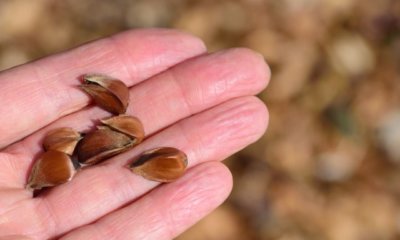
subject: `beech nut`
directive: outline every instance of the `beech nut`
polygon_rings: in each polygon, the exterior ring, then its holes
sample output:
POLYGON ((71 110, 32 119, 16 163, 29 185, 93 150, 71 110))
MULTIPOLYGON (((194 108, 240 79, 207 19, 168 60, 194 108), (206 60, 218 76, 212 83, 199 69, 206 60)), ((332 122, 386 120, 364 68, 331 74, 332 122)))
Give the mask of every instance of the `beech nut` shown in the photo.
POLYGON ((129 167, 132 172, 152 181, 165 182, 170 182, 174 181, 183 175, 187 166, 187 158, 186 154, 178 149, 170 147, 163 147, 146 151, 139 156, 134 162, 129 165, 129 167))
POLYGON ((127 150, 134 145, 134 141, 127 135, 113 130, 107 127, 101 127, 94 131, 89 133, 78 143, 76 151, 77 152, 78 160, 81 164, 92 165, 111 157, 127 150))
POLYGON ((129 90, 127 86, 121 81, 104 75, 98 74, 87 74, 83 76, 84 83, 80 86, 86 92, 93 98, 97 105, 112 113, 117 114, 121 114, 125 113, 128 106, 129 100, 129 90))
POLYGON ((93 132, 88 133, 78 145, 76 150, 79 162, 83 164, 90 165, 97 163, 127 150, 140 143, 144 138, 144 132, 142 123, 136 117, 124 115, 117 116, 101 120, 103 125, 97 127, 98 129, 93 132))
POLYGON ((117 116, 101 120, 102 123, 110 128, 114 130, 125 134, 131 137, 132 138, 134 143, 141 143, 144 137, 144 131, 143 126, 139 119, 135 117, 127 115, 120 115, 118 116, 117 116))
POLYGON ((72 155, 77 144, 82 137, 81 137, 80 133, 79 133, 71 128, 66 127, 64 128, 60 128, 52 130, 51 131, 47 133, 43 142, 43 146, 46 151, 50 150, 54 150, 58 151, 63 152, 69 155, 72 155))
POLYGON ((75 174, 76 170, 72 161, 70 157, 65 153, 53 150, 49 150, 41 155, 39 159, 35 163, 32 169, 26 188, 29 189, 40 189, 44 187, 56 186, 64 183, 70 181, 75 174))

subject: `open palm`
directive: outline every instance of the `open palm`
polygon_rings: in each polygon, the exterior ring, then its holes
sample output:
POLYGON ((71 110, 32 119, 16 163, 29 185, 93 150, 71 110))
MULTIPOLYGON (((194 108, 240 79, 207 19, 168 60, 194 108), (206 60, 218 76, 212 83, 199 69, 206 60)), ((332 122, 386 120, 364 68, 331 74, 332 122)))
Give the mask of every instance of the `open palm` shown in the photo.
POLYGON ((234 49, 208 54, 202 42, 193 36, 173 30, 147 29, 126 32, 104 39, 0 73, 0 239, 171 239, 192 225, 225 200, 231 190, 232 182, 230 172, 219 161, 258 139, 266 129, 268 115, 264 104, 253 96, 262 90, 268 82, 269 70, 261 56, 247 49, 234 49), (24 189, 32 163, 42 151, 41 142, 44 136, 49 130, 59 127, 72 127, 79 131, 86 131, 94 126, 94 121, 110 115, 96 106, 87 106, 91 99, 77 87, 80 83, 78 77, 86 73, 101 73, 121 79, 130 87, 130 105, 126 114, 135 115, 143 122, 147 138, 144 142, 130 151, 110 159, 102 164, 91 167, 79 172, 71 182, 52 188, 33 198, 32 192, 24 189), (176 182, 161 185, 132 174, 125 166, 135 156, 145 150, 161 146, 172 146, 183 150, 188 154, 189 168, 186 174, 176 182))

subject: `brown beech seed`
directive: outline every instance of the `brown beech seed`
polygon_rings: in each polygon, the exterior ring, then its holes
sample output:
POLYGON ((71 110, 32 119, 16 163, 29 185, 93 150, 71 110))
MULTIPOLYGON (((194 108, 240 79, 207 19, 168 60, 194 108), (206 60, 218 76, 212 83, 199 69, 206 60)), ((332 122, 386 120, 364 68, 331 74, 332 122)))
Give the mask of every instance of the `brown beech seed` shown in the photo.
POLYGON ((106 110, 115 114, 120 114, 125 113, 129 102, 129 90, 127 86, 121 81, 104 75, 96 74, 87 74, 83 76, 84 83, 81 86, 82 89, 90 95, 98 105, 106 110))
POLYGON ((63 152, 69 155, 72 155, 77 144, 82 137, 81 137, 80 133, 79 133, 71 128, 65 127, 64 128, 60 128, 52 130, 48 132, 44 139, 43 146, 46 151, 50 150, 54 150, 58 151, 63 152))
POLYGON ((51 150, 49 150, 42 155, 35 163, 32 169, 26 188, 29 189, 40 189, 44 187, 56 186, 66 182, 70 181, 74 175, 76 171, 70 156, 62 152, 51 150))
POLYGON ((141 122, 138 118, 132 116, 124 115, 121 115, 117 116, 101 120, 102 123, 107 126, 114 130, 125 134, 129 136, 134 140, 133 144, 139 144, 144 138, 144 130, 143 126, 141 122))
POLYGON ((107 127, 100 127, 98 129, 85 135, 83 139, 78 143, 76 150, 78 161, 83 164, 88 165, 92 165, 125 151, 132 147, 134 145, 134 141, 130 137, 125 134, 115 131, 107 127))
POLYGON ((187 166, 187 157, 185 153, 175 148, 169 147, 163 147, 147 151, 141 154, 129 167, 131 171, 147 179, 160 182, 171 182, 177 179, 183 175, 187 166))

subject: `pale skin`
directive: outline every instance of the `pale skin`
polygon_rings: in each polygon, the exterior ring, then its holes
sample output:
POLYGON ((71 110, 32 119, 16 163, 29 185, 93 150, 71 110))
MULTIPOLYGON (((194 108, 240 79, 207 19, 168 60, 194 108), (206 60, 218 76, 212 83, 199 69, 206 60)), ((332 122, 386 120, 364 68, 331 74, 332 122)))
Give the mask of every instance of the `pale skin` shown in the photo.
POLYGON ((259 139, 267 129, 268 113, 264 104, 254 96, 265 88, 269 80, 270 72, 261 55, 247 49, 231 49, 209 54, 204 45, 199 39, 188 34, 173 30, 148 29, 124 32, 86 45, 5 71, 0 74, 0 240, 45 239, 171 239, 183 232, 217 207, 228 197, 232 187, 232 178, 230 172, 220 161, 259 139), (147 138, 144 142, 130 151, 110 159, 102 164, 80 171, 71 182, 52 188, 33 198, 32 192, 24 189, 31 165, 42 151, 41 143, 46 132, 57 127, 72 127, 80 131, 90 130, 98 119, 110 116, 107 112, 91 104, 90 98, 77 87, 80 83, 78 77, 86 73, 102 73, 121 79, 130 87, 130 103, 127 113, 138 117, 143 122, 147 138), (125 166, 132 158, 145 150, 161 146, 169 146, 181 149, 188 154, 189 164, 186 174, 175 182, 161 185, 133 174, 125 166))

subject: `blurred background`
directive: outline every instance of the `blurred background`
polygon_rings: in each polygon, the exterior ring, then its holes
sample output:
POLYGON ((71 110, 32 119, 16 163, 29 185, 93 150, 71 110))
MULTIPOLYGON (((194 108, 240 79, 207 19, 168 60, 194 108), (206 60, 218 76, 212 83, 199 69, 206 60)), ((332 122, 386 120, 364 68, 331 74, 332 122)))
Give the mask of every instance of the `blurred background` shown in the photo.
POLYGON ((258 96, 268 104, 270 112, 270 127, 264 138, 225 161, 234 174, 235 184, 231 196, 222 206, 177 239, 182 240, 210 239, 215 240, 271 239, 276 240, 383 240, 400 239, 400 4, 399 0, 205 0, 201 1, 181 0, 102 0, 66 0, 62 1, 40 0, 0 0, 0 70, 79 45, 85 42, 130 28, 143 27, 165 27, 182 29, 198 36, 204 40, 210 51, 239 46, 251 48, 262 53, 272 69, 273 76, 269 88, 258 96))

